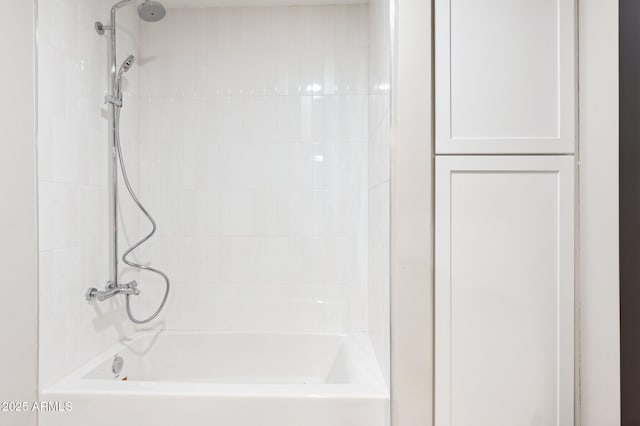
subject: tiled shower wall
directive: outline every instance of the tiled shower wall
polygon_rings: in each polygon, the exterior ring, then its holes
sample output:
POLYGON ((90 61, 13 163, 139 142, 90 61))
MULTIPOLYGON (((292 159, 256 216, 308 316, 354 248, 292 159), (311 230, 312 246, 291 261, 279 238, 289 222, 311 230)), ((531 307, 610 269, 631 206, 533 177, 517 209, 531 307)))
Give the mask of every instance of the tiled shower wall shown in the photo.
MULTIPOLYGON (((40 319, 39 328, 40 386, 44 388, 85 363, 132 331, 120 300, 91 305, 83 297, 88 286, 102 287, 109 278, 108 158, 109 148, 107 109, 103 102, 107 89, 107 39, 94 31, 92 22, 108 19, 111 0, 38 0, 38 164, 39 198, 39 299, 40 319)), ((134 67, 127 76, 124 118, 123 137, 127 140, 126 153, 130 162, 137 163, 137 128, 130 123, 137 123, 137 71, 134 67)), ((125 10, 120 15, 118 42, 124 51, 119 54, 120 61, 127 51, 135 51, 137 45, 138 21, 135 10, 125 10)), ((126 203, 123 215, 127 225, 120 228, 135 236, 137 232, 138 215, 131 215, 126 203)))
POLYGON ((373 347, 385 379, 390 383, 390 137, 389 132, 391 121, 391 0, 370 0, 369 7, 369 103, 368 195, 369 203, 368 220, 368 281, 368 328, 373 347))
MULTIPOLYGON (((159 223, 158 237, 139 253, 142 259, 166 270, 173 281, 174 290, 162 319, 166 328, 229 330, 324 331, 366 330, 368 199, 371 193, 383 204, 384 193, 368 186, 368 6, 342 6, 185 9, 169 9, 165 19, 157 23, 140 23, 140 171, 141 197, 159 223)), ((162 295, 162 284, 152 276, 142 274, 139 313, 149 313, 162 295)))

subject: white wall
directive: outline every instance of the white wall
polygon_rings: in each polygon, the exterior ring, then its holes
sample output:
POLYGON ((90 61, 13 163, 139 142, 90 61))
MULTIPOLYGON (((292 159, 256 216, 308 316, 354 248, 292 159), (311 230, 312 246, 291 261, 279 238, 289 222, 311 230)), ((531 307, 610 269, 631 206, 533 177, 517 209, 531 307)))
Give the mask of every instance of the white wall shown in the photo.
MULTIPOLYGON (((5 56, 13 65, 0 67, 0 78, 5 84, 3 90, 5 101, 0 104, 0 126, 3 130, 3 153, 0 157, 0 197, 2 204, 0 211, 0 267, 3 272, 0 302, 0 333, 4 347, 0 354, 0 365, 5 366, 0 383, 0 401, 33 401, 37 399, 37 216, 35 136, 35 61, 34 2, 28 1, 3 3, 3 12, 0 16, 0 48, 5 56)), ((16 426, 35 426, 37 418, 35 413, 12 413, 0 412, 0 424, 16 426)))
MULTIPOLYGON (((132 330, 123 311, 122 300, 112 299, 108 302, 89 304, 84 298, 85 290, 92 285, 101 289, 109 278, 109 196, 108 181, 109 147, 107 109, 103 101, 107 88, 107 38, 97 35, 93 28, 93 21, 107 20, 111 2, 107 0, 94 1, 74 0, 65 1, 39 0, 38 5, 38 141, 40 285, 40 386, 46 387, 83 364, 132 330)), ((137 16, 132 8, 119 14, 121 25, 118 40, 122 48, 119 57, 125 57, 137 44, 137 16)), ((136 122, 136 96, 127 96, 123 120, 123 145, 135 148, 137 129, 126 123, 136 122)), ((134 235, 138 219, 132 215, 122 227, 134 235)), ((129 76, 128 92, 135 92, 135 68, 129 76)), ((127 154, 135 154, 129 159, 136 163, 135 150, 126 149, 127 154)))
MULTIPOLYGON (((140 159, 141 197, 158 221, 158 236, 141 252, 144 258, 169 273, 174 289, 163 317, 166 328, 230 330, 327 331, 365 330, 367 238, 367 7, 351 6, 182 9, 169 9, 162 22, 141 24, 141 144, 140 159)), ((141 312, 150 313, 162 294, 162 286, 153 276, 141 275, 141 312)))
POLYGON ((368 201, 368 313, 368 328, 373 347, 385 379, 390 383, 390 197, 390 136, 391 114, 391 34, 390 0, 372 0, 369 4, 368 22, 369 34, 369 100, 368 201))
POLYGON ((392 379, 392 417, 394 426, 421 426, 431 424, 433 411, 432 395, 433 377, 433 308, 432 157, 431 24, 431 3, 420 0, 396 0, 392 5, 395 22, 392 95, 393 101, 391 152, 391 257, 392 379))
POLYGON ((580 95, 580 247, 579 259, 580 327, 580 381, 581 393, 580 414, 582 426, 614 426, 620 424, 619 262, 618 172, 618 2, 607 0, 581 0, 579 9, 580 47, 579 55, 580 95))

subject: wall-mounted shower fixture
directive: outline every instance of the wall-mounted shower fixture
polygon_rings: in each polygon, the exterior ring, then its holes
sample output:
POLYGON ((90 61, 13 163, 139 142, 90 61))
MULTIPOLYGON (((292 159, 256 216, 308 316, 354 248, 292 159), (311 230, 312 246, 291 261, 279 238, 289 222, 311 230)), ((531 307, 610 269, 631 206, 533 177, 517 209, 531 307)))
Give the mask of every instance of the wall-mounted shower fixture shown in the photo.
MULTIPOLYGON (((111 7, 110 25, 105 25, 100 22, 95 23, 96 32, 101 35, 108 31, 110 32, 109 55, 110 91, 105 97, 105 103, 109 104, 111 112, 110 123, 110 135, 112 147, 111 182, 111 212, 112 234, 110 251, 112 259, 111 279, 107 283, 103 292, 95 288, 89 288, 86 293, 87 300, 92 301, 96 300, 102 301, 119 294, 126 295, 126 311, 131 321, 137 324, 144 324, 156 318, 166 304, 170 287, 170 281, 167 275, 159 269, 137 263, 127 258, 131 253, 154 235, 157 229, 155 221, 138 198, 129 181, 121 147, 120 134, 120 113, 123 105, 122 86, 122 80, 124 73, 128 72, 134 64, 135 58, 132 54, 126 58, 116 72, 116 12, 121 8, 132 4, 139 0, 122 0, 111 7), (140 321, 131 313, 130 296, 140 294, 135 280, 121 285, 118 280, 118 199, 117 195, 118 175, 118 164, 122 173, 123 181, 132 199, 152 225, 152 231, 125 251, 121 259, 127 265, 137 269, 154 273, 160 276, 165 281, 165 293, 159 306, 152 315, 140 321)), ((156 1, 146 0, 136 8, 139 16, 143 21, 154 22, 159 21, 167 14, 163 5, 156 1)))
POLYGON ((109 281, 105 287, 105 291, 101 291, 96 288, 89 288, 86 293, 86 297, 88 301, 98 300, 99 301, 103 301, 108 299, 118 294, 131 295, 139 295, 140 291, 136 288, 138 283, 135 280, 128 283, 122 284, 117 284, 113 281, 109 281))

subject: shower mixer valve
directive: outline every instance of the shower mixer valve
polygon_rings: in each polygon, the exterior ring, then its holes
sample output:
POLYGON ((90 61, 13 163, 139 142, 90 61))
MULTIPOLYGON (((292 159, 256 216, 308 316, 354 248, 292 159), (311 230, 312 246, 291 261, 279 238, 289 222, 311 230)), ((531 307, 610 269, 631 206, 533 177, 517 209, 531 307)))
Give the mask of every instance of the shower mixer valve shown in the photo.
POLYGON ((89 288, 86 293, 86 299, 90 302, 94 300, 103 301, 112 297, 118 294, 131 295, 138 295, 141 293, 137 288, 137 282, 134 280, 127 283, 121 284, 117 284, 113 281, 109 281, 105 286, 105 290, 101 291, 96 288, 89 288))

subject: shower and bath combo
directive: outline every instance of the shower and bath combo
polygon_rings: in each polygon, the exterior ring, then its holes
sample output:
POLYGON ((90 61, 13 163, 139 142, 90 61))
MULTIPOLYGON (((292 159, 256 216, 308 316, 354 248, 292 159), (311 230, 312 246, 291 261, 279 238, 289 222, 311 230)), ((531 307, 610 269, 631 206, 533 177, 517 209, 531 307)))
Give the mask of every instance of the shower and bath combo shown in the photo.
MULTIPOLYGON (((116 13, 121 8, 132 4, 140 0, 122 0, 114 5, 111 9, 110 22, 108 26, 100 22, 95 22, 95 27, 98 34, 103 35, 106 31, 110 31, 109 54, 109 92, 105 97, 105 103, 110 104, 110 126, 112 150, 111 185, 112 255, 111 278, 107 283, 103 291, 93 288, 87 290, 86 296, 89 301, 103 301, 121 293, 125 297, 127 314, 132 322, 139 324, 144 324, 156 318, 165 305, 169 293, 170 285, 169 277, 159 269, 137 263, 129 259, 129 255, 153 236, 157 229, 155 221, 140 201, 132 187, 128 177, 123 156, 120 138, 120 113, 123 106, 122 85, 122 77, 134 64, 136 58, 132 55, 128 56, 116 71, 116 13), (130 296, 140 294, 137 282, 119 283, 118 278, 118 203, 117 199, 118 167, 120 167, 124 183, 132 199, 151 224, 152 229, 149 233, 126 250, 122 256, 122 262, 131 267, 144 271, 148 271, 159 275, 165 282, 165 292, 158 308, 148 317, 144 319, 137 319, 132 313, 130 303, 130 296)), ((146 0, 137 7, 139 17, 143 20, 149 22, 156 22, 163 18, 166 13, 164 6, 156 1, 146 0)))

